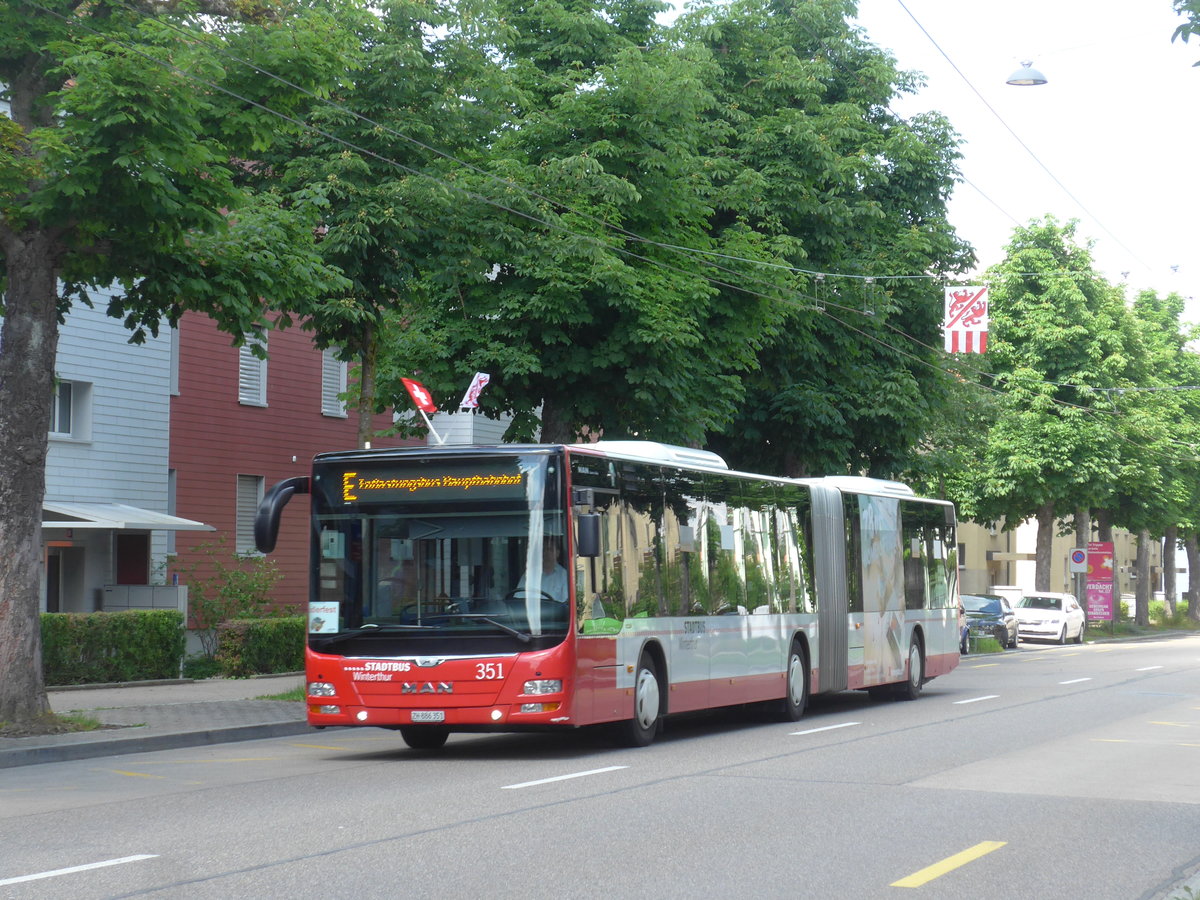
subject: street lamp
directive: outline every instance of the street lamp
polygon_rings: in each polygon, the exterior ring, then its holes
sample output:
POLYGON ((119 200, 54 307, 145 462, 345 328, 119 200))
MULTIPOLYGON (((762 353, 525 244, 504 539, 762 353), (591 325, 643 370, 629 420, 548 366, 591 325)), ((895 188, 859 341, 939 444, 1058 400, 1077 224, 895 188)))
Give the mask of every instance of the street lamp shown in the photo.
POLYGON ((1032 61, 1022 61, 1022 67, 1009 76, 1006 83, 1010 85, 1023 86, 1042 85, 1047 83, 1047 78, 1039 71, 1032 67, 1032 61))

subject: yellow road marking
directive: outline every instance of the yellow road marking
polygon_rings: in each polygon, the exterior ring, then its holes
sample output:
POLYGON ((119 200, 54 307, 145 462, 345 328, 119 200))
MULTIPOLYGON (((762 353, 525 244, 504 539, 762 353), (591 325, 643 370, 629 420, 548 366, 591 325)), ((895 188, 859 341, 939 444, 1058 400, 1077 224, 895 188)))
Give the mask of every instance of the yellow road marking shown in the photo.
POLYGON ((108 771, 125 776, 134 777, 156 779, 161 779, 165 780, 166 776, 155 775, 151 774, 136 772, 121 770, 101 770, 104 771, 108 771))
POLYGON ((973 668, 979 668, 994 667, 1000 665, 997 663, 989 663, 985 664, 979 664, 971 666, 973 668))
POLYGON ((342 751, 349 750, 349 748, 344 747, 292 742, 290 745, 296 747, 329 750, 342 751))
POLYGON ((1007 842, 985 841, 923 869, 891 884, 894 887, 919 887, 958 868, 1006 845, 1007 842))

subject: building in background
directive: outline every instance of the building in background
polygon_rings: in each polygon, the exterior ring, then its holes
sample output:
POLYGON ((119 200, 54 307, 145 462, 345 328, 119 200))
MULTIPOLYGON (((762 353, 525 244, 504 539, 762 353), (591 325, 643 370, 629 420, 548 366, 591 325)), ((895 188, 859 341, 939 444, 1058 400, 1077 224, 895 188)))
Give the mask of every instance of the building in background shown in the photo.
MULTIPOLYGON (((178 388, 171 400, 170 461, 177 514, 209 523, 217 530, 215 535, 177 534, 172 548, 174 574, 196 565, 204 572, 204 546, 219 542, 223 553, 254 554, 253 520, 264 491, 283 479, 308 474, 313 456, 319 452, 354 449, 357 445, 357 422, 338 397, 347 386, 347 364, 336 359, 334 352, 316 349, 311 334, 295 326, 266 334, 267 359, 257 358, 248 343, 240 348, 205 315, 186 313, 177 330, 178 388)), ((272 557, 283 577, 272 594, 276 605, 297 608, 308 601, 307 567, 309 550, 308 496, 296 495, 283 521, 272 557)), ((424 442, 389 438, 373 441, 375 448, 424 442)), ((376 415, 374 425, 380 432, 392 425, 392 414, 376 415)))
POLYGON ((56 361, 57 381, 50 426, 43 519, 44 558, 43 609, 47 611, 80 612, 134 608, 184 608, 187 593, 165 583, 166 554, 172 533, 210 530, 203 522, 173 515, 168 459, 173 340, 169 327, 139 345, 129 343, 130 334, 120 320, 106 316, 107 296, 101 291, 93 295, 95 308, 75 303, 61 328, 56 361))

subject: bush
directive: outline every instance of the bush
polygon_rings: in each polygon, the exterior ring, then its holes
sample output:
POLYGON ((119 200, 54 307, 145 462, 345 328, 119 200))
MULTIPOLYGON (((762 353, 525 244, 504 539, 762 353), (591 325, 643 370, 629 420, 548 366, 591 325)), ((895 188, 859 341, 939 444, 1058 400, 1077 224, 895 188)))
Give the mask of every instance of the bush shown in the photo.
POLYGON ((217 629, 217 645, 216 658, 222 674, 228 677, 246 677, 252 675, 301 671, 304 667, 304 653, 307 621, 303 615, 264 619, 238 619, 221 624, 217 629))
POLYGON ((41 618, 43 669, 46 685, 64 685, 178 678, 185 649, 186 638, 183 615, 177 610, 131 610, 122 612, 70 613, 42 613, 41 618))
POLYGON ((202 653, 190 656, 183 662, 183 677, 191 679, 200 680, 211 678, 220 674, 220 664, 213 658, 202 653))
POLYGON ((205 656, 214 658, 218 644, 217 628, 224 623, 233 620, 259 617, 267 614, 271 590, 282 577, 274 560, 255 555, 240 555, 230 550, 224 538, 197 546, 204 556, 204 563, 178 566, 178 573, 188 588, 189 613, 205 656))

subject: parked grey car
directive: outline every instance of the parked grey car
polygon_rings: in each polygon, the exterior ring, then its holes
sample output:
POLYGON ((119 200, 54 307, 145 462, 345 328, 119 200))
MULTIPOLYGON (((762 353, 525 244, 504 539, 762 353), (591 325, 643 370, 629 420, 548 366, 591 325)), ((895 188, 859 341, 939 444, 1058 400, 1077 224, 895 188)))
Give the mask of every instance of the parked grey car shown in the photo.
POLYGON ((1018 644, 1018 621, 1015 613, 1007 598, 998 595, 982 594, 963 594, 962 600, 971 634, 992 636, 1003 647, 1016 648, 1018 644))

